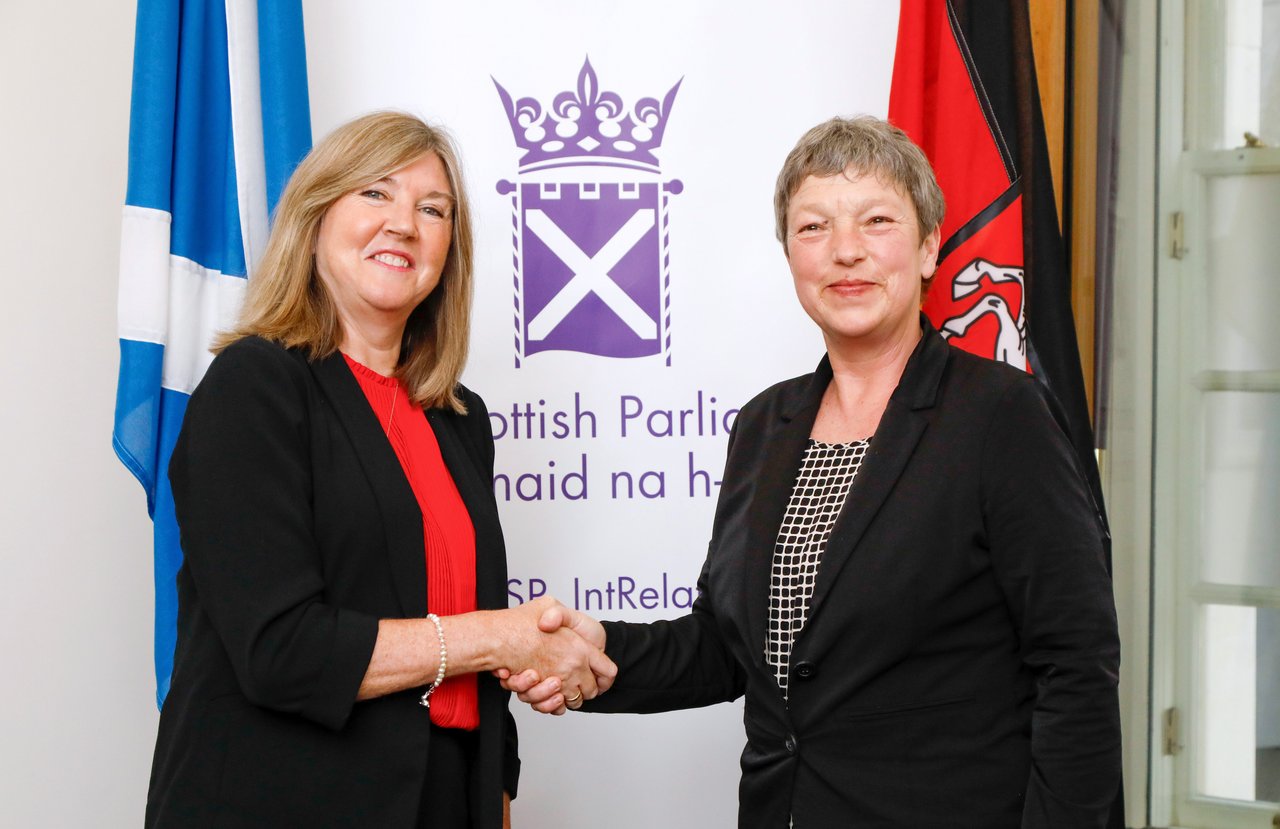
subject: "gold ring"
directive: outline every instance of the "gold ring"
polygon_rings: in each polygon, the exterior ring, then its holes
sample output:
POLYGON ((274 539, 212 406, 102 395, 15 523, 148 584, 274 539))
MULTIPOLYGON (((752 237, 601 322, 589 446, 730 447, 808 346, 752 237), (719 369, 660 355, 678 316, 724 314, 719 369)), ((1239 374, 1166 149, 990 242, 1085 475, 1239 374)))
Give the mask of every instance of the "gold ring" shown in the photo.
POLYGON ((570 703, 574 703, 579 701, 583 699, 583 695, 580 688, 577 693, 574 697, 566 697, 565 700, 566 705, 570 703))

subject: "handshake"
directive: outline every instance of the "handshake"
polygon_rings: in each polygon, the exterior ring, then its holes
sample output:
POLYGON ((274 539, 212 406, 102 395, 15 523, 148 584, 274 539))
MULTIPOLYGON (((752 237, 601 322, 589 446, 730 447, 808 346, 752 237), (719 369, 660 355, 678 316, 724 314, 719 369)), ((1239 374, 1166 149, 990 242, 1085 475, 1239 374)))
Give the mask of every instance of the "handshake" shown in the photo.
POLYGON ((567 607, 551 597, 543 597, 497 614, 508 617, 509 628, 501 633, 507 666, 523 665, 523 668, 505 667, 492 671, 505 689, 516 693, 519 699, 539 712, 560 715, 607 691, 616 677, 617 667, 603 652, 606 642, 606 633, 600 622, 585 614, 567 607))

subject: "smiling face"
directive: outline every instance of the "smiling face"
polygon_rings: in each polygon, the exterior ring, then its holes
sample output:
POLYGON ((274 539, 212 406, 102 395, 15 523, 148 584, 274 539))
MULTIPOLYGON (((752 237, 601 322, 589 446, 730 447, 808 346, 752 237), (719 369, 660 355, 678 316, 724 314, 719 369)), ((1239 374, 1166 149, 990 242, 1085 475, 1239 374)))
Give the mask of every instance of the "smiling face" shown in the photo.
POLYGON ((936 264, 940 233, 936 229, 922 239, 916 212, 909 198, 872 175, 863 175, 850 170, 838 175, 805 178, 792 196, 787 210, 786 247, 797 295, 804 310, 822 330, 829 350, 877 346, 918 337, 922 278, 932 275, 936 264))
POLYGON ((350 339, 354 330, 402 330, 409 315, 437 286, 451 246, 454 197, 444 165, 436 154, 430 152, 406 166, 340 197, 326 212, 318 230, 315 249, 316 270, 332 298, 343 327, 343 340, 350 339))

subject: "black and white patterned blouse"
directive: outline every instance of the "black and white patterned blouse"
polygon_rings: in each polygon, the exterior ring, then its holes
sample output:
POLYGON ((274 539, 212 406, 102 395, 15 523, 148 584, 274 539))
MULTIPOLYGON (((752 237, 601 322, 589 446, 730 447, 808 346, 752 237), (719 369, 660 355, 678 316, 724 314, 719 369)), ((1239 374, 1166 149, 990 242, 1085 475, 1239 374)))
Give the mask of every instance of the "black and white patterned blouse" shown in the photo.
POLYGON ((842 444, 827 444, 810 439, 776 540, 770 587, 768 628, 765 646, 766 662, 773 667, 784 698, 788 697, 789 661, 793 643, 806 621, 820 561, 829 536, 868 448, 870 439, 842 444))

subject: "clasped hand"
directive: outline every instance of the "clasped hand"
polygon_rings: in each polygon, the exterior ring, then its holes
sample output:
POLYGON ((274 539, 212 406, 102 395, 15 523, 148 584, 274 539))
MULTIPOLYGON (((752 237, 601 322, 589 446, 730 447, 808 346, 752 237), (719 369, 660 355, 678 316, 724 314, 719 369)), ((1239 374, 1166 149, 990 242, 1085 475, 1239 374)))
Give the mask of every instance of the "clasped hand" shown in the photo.
POLYGON ((617 667, 603 652, 606 642, 605 631, 599 622, 587 615, 566 607, 551 597, 544 597, 523 604, 508 611, 515 623, 508 642, 511 655, 506 666, 494 671, 505 689, 517 693, 519 699, 542 713, 563 714, 567 708, 579 708, 584 700, 592 699, 608 690, 617 674, 617 667))

